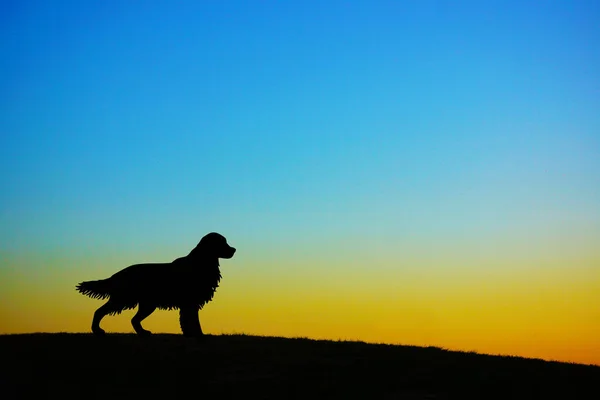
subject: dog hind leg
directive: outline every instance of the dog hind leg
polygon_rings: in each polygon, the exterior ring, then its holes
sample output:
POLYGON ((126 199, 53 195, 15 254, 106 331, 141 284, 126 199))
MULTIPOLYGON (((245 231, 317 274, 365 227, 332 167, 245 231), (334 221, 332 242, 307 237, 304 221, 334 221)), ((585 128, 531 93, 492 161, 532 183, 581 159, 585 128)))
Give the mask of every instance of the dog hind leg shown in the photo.
POLYGON ((103 318, 108 314, 116 311, 120 309, 115 302, 109 299, 108 302, 103 305, 95 311, 92 323, 92 328, 91 326, 92 332, 96 335, 104 335, 105 331, 100 327, 100 323, 103 318))
POLYGON ((155 311, 156 307, 148 303, 140 302, 139 305, 138 310, 134 317, 132 318, 131 322, 134 329, 138 335, 148 335, 152 334, 152 332, 144 329, 141 325, 141 321, 142 321, 155 311))
POLYGON ((198 337, 203 336, 203 334, 199 320, 198 309, 197 307, 186 307, 180 307, 180 325, 182 332, 184 336, 194 337, 198 337))

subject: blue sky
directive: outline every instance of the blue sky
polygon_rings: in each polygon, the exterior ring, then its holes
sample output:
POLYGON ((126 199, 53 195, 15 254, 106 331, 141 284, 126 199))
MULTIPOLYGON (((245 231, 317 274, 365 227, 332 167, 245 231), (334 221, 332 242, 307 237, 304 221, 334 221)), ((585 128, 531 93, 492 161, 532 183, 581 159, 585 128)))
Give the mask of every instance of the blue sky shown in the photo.
POLYGON ((413 2, 268 2, 260 6, 247 2, 151 2, 136 6, 118 2, 16 2, 5 5, 3 28, 2 106, 3 154, 4 218, 51 214, 58 219, 126 214, 124 224, 138 213, 164 218, 220 213, 234 208, 241 218, 273 213, 342 212, 375 208, 389 211, 404 204, 425 207, 441 196, 475 187, 487 192, 478 201, 494 202, 525 185, 524 196, 542 195, 572 186, 574 196, 598 200, 598 191, 588 184, 598 180, 598 50, 593 41, 598 5, 594 2, 413 2))
MULTIPOLYGON (((588 253, 600 236, 600 90, 599 3, 595 1, 297 1, 275 2, 190 1, 174 2, 4 1, 0 18, 0 186, 0 250, 6 254, 89 254, 106 261, 114 254, 170 260, 189 250, 205 232, 217 230, 233 238, 257 260, 269 258, 274 249, 297 260, 343 251, 349 259, 362 251, 370 257, 388 257, 390 249, 419 248, 436 252, 455 245, 463 255, 502 237, 517 245, 526 241, 532 250, 571 254, 588 253)), ((103 271, 114 271, 118 266, 108 263, 103 271)))
POLYGON ((462 213, 490 210, 489 223, 506 210, 520 214, 542 198, 551 207, 592 212, 599 202, 598 48, 594 44, 598 7, 595 2, 411 2, 268 2, 260 6, 247 2, 151 2, 136 6, 118 2, 14 2, 4 6, 1 128, 3 132, 3 220, 3 241, 20 242, 13 229, 24 230, 22 241, 32 234, 60 240, 55 227, 118 224, 135 232, 137 224, 163 224, 174 219, 195 225, 225 223, 286 229, 288 223, 325 230, 336 224, 387 224, 393 214, 424 212, 423 219, 445 213, 452 230, 470 221, 462 213))

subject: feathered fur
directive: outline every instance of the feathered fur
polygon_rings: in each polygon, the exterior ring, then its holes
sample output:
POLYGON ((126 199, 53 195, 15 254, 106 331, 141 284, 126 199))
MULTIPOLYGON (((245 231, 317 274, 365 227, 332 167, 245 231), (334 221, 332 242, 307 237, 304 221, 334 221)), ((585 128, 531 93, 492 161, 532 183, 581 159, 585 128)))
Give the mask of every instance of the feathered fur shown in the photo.
POLYGON ((168 263, 134 264, 116 273, 107 279, 81 282, 76 288, 80 293, 96 299, 109 299, 106 303, 95 312, 91 330, 98 335, 104 333, 99 325, 103 316, 118 314, 125 310, 139 306, 138 313, 132 318, 132 324, 138 335, 151 333, 141 327, 141 321, 151 314, 156 308, 166 310, 179 309, 181 330, 184 334, 197 336, 202 334, 197 312, 212 299, 221 279, 218 258, 232 258, 236 250, 227 244, 225 237, 213 232, 203 237, 199 244, 186 256, 168 263))

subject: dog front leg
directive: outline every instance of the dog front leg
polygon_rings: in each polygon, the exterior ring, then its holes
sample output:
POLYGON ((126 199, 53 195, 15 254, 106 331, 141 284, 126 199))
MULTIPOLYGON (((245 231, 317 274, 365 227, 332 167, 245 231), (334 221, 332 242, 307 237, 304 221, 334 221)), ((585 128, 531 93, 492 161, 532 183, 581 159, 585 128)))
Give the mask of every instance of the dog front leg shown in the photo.
POLYGON ((198 307, 193 306, 180 307, 180 325, 182 332, 184 336, 193 337, 197 337, 204 336, 200 325, 198 307))

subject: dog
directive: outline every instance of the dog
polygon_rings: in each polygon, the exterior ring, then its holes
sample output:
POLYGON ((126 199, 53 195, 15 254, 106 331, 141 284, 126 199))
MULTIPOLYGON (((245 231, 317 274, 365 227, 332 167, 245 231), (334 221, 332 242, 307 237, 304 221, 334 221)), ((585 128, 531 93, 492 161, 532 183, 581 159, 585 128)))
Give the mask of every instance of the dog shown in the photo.
POLYGON ((81 282, 76 287, 77 291, 92 298, 104 299, 108 298, 107 302, 94 312, 91 330, 95 335, 102 335, 106 333, 100 326, 101 320, 107 315, 116 315, 127 309, 132 309, 139 305, 138 310, 131 322, 136 334, 143 336, 152 334, 141 326, 141 322, 157 309, 169 310, 178 309, 180 314, 179 320, 181 330, 184 336, 199 337, 203 335, 198 314, 199 310, 212 299, 221 279, 218 258, 231 259, 237 250, 229 245, 225 237, 215 232, 211 232, 203 237, 195 248, 186 256, 177 259, 170 263, 135 264, 125 268, 106 279, 81 282))

